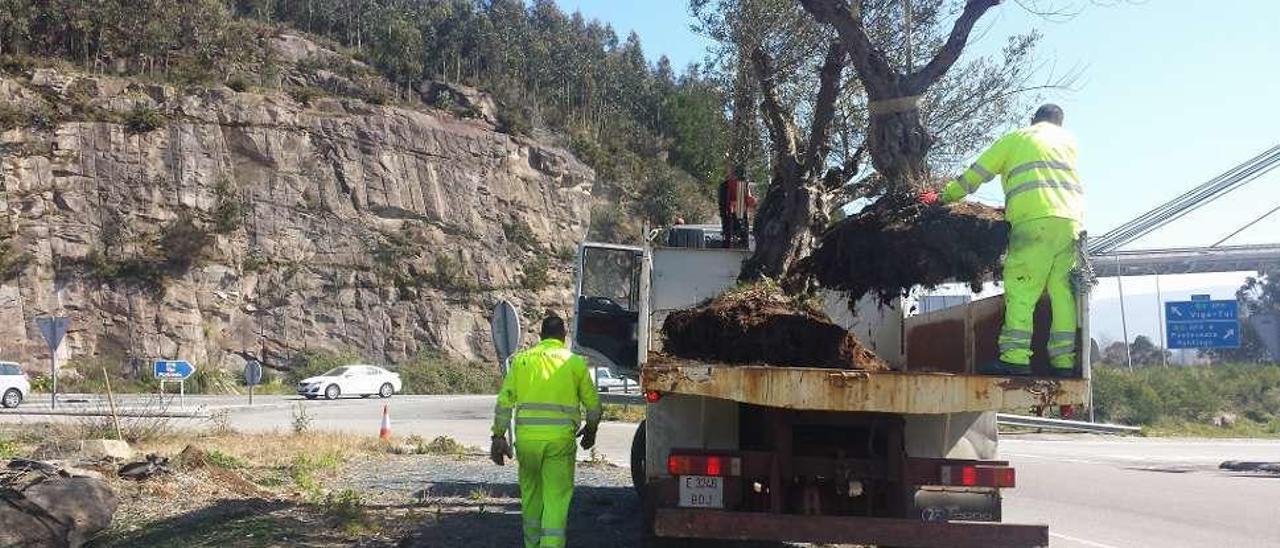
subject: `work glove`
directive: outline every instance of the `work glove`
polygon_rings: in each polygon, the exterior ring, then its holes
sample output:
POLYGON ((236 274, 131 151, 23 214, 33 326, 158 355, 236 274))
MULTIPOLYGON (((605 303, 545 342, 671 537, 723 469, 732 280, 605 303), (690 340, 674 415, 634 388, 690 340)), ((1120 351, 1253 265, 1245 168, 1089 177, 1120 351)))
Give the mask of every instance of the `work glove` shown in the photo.
POLYGON ((496 464, 500 466, 506 465, 504 458, 513 458, 513 454, 509 443, 506 436, 494 436, 491 441, 490 456, 491 460, 496 464))
POLYGON ((938 192, 934 190, 928 190, 920 193, 918 196, 918 201, 923 204, 928 205, 937 205, 940 201, 940 196, 938 192))
POLYGON ((595 446, 598 425, 594 424, 587 424, 577 433, 577 437, 581 437, 580 446, 583 450, 588 450, 595 446))

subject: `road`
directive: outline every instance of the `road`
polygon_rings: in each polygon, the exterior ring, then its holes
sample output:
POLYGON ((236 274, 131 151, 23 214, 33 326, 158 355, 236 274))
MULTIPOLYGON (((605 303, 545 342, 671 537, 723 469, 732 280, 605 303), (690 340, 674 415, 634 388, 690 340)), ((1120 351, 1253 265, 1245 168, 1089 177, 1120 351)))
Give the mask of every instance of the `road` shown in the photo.
MULTIPOLYGON (((1049 523, 1053 548, 1204 547, 1280 547, 1280 477, 1219 472, 1217 465, 1224 460, 1280 461, 1280 441, 1220 440, 1174 440, 1066 435, 1009 435, 1001 440, 1002 455, 1018 469, 1018 488, 1006 492, 1005 521, 1023 523, 1049 523)), ((189 396, 186 409, 226 410, 231 427, 250 432, 290 431, 297 407, 305 409, 314 429, 376 435, 383 404, 389 405, 395 435, 449 436, 467 445, 487 447, 493 396, 397 396, 390 399, 307 401, 291 396, 259 396, 254 407, 245 406, 245 397, 189 396)), ((626 466, 634 424, 605 423, 599 437, 599 453, 611 461, 626 466)), ((51 420, 46 416, 21 416, 7 410, 0 412, 0 422, 51 420)), ((35 397, 21 409, 30 411, 48 407, 35 397)), ((60 405, 60 409, 100 407, 97 403, 60 405)), ((123 409, 141 405, 133 400, 122 402, 123 409)), ((183 424, 198 425, 200 420, 182 419, 183 424)))

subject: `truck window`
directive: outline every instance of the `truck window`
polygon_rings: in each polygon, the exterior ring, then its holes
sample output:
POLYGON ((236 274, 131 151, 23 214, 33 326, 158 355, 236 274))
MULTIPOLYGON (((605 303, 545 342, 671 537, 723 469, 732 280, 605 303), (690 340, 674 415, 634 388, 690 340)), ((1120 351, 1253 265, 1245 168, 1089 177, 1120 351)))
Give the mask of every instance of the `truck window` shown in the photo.
POLYGON ((577 321, 576 344, 597 354, 588 358, 604 358, 609 362, 600 365, 627 368, 636 368, 638 345, 637 331, 639 321, 641 257, 635 250, 585 246, 580 264, 581 290, 577 300, 577 321))

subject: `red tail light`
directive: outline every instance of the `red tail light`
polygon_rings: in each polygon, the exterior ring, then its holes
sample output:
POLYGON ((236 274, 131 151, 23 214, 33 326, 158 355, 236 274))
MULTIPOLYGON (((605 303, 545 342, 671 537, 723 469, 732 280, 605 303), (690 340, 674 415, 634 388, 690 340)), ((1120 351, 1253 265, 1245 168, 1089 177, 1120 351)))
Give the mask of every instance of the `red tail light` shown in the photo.
POLYGON ((646 401, 651 404, 656 403, 660 400, 662 396, 660 392, 651 390, 644 392, 644 397, 646 401))
POLYGON ((969 465, 943 465, 941 469, 941 484, 951 486, 1013 488, 1016 484, 1016 476, 1015 469, 1011 467, 1001 466, 969 465))
POLYGON ((727 476, 741 476, 741 461, 739 457, 705 455, 687 455, 671 454, 668 459, 668 472, 672 475, 727 476))

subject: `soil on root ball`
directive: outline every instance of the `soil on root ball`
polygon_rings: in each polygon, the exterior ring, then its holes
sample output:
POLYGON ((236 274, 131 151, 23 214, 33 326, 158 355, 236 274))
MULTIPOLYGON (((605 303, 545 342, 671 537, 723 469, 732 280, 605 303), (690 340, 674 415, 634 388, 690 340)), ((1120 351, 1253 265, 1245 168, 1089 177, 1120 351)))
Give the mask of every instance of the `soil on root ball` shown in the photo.
POLYGON ((741 364, 760 363, 783 366, 870 370, 885 370, 888 366, 857 341, 852 334, 829 320, 822 312, 788 297, 774 284, 761 283, 733 290, 693 308, 671 312, 663 323, 664 352, 678 357, 741 364))
POLYGON ((846 292, 852 302, 872 292, 886 303, 916 286, 929 287, 952 282, 965 282, 979 291, 983 282, 995 280, 1008 242, 1009 227, 1000 210, 979 204, 963 202, 945 206, 929 206, 912 201, 908 202, 881 200, 829 229, 823 236, 816 250, 801 267, 813 275, 822 287, 846 292))

